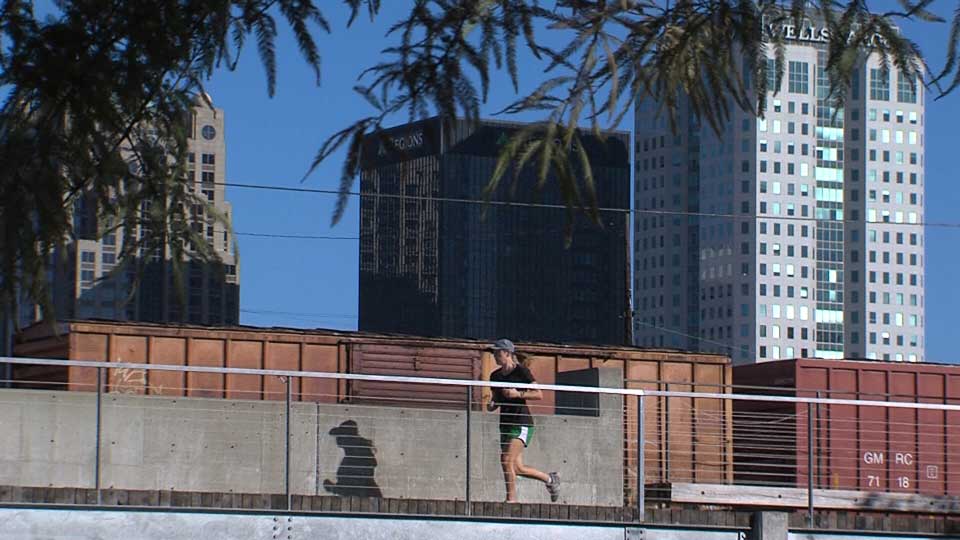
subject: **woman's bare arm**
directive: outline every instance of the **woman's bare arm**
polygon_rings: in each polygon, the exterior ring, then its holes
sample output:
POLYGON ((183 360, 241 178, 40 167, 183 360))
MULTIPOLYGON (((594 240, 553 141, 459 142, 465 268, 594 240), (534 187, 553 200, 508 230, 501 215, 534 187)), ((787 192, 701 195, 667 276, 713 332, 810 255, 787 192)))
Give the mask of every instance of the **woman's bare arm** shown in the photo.
POLYGON ((541 390, 537 389, 525 389, 519 391, 520 397, 526 400, 539 400, 543 399, 541 390))

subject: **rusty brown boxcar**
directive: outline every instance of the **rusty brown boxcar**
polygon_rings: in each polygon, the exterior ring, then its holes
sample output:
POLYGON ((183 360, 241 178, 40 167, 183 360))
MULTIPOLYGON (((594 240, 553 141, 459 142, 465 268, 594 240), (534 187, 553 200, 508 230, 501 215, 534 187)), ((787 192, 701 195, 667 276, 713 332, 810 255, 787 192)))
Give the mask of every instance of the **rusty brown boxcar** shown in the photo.
MULTIPOLYGON (((934 496, 960 494, 960 412, 823 404, 808 410, 806 405, 735 401, 734 410, 736 477, 741 481, 806 486, 809 450, 812 445, 814 484, 820 488, 911 493, 934 496), (809 446, 808 422, 811 418, 813 437, 809 446)), ((799 359, 738 366, 733 368, 736 393, 760 393, 792 396, 947 404, 960 404, 960 366, 922 363, 809 359, 799 359)))
MULTIPOLYGON (((55 326, 39 323, 18 334, 14 350, 17 356, 99 361, 414 376, 478 380, 485 379, 495 365, 484 341, 425 338, 344 331, 238 327, 218 328, 96 321, 68 321, 55 326)), ((647 397, 645 414, 647 482, 654 483, 681 482, 728 482, 733 478, 730 403, 708 399, 647 397)), ((624 387, 713 393, 733 383, 730 362, 726 356, 624 347, 574 346, 525 342, 517 347, 531 355, 530 368, 539 383, 556 384, 559 374, 589 368, 617 368, 623 373, 624 387)), ((151 371, 137 372, 110 369, 104 381, 107 392, 126 392, 152 395, 281 400, 285 398, 285 384, 276 377, 151 371)), ((465 407, 466 391, 458 387, 303 378, 292 382, 294 399, 338 403, 363 403, 465 407)), ((17 366, 13 375, 21 384, 73 390, 93 390, 97 376, 94 369, 17 366)), ((636 398, 625 399, 624 458, 631 472, 636 458, 636 398)), ((535 409, 535 414, 554 414, 555 396, 549 391, 535 409)), ((487 391, 474 391, 473 402, 479 407, 487 391)), ((627 475, 631 493, 637 479, 627 475)))

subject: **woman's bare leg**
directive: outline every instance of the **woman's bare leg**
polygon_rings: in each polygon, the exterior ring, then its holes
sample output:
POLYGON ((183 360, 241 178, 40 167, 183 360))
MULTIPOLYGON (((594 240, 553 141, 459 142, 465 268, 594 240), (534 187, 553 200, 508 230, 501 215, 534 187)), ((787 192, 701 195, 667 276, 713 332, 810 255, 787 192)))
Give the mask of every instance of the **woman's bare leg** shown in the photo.
MULTIPOLYGON (((506 492, 506 502, 515 502, 516 498, 516 474, 515 465, 516 453, 513 445, 513 441, 509 444, 501 445, 501 464, 504 477, 506 492)), ((521 444, 519 440, 514 440, 521 444)))
POLYGON ((515 474, 522 476, 539 480, 545 483, 549 483, 550 479, 548 475, 541 471, 532 467, 524 465, 522 458, 522 454, 524 447, 522 442, 518 439, 511 440, 510 449, 512 454, 515 450, 515 457, 513 460, 515 474))

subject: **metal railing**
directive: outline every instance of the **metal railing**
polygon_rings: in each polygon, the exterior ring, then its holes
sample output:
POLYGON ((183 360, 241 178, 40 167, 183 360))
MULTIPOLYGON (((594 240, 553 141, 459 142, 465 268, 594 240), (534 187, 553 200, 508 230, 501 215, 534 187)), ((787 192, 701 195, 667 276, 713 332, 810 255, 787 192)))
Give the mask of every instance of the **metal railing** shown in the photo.
MULTIPOLYGON (((0 357, 15 368, 14 388, 0 390, 0 432, 7 434, 0 461, 0 486, 87 488, 95 491, 97 504, 110 504, 103 494, 119 490, 226 497, 283 496, 282 509, 334 509, 327 499, 357 497, 379 501, 369 511, 382 511, 399 500, 405 513, 423 513, 412 501, 449 501, 440 513, 471 515, 504 498, 498 413, 484 410, 492 388, 540 389, 545 399, 529 404, 535 420, 535 434, 523 457, 524 466, 561 474, 561 506, 613 509, 622 520, 643 522, 651 509, 685 505, 804 507, 811 519, 819 509, 960 513, 960 432, 960 405, 700 392, 663 391, 339 373, 0 357), (370 384, 417 385, 416 397, 370 393, 370 384), (367 384, 362 402, 353 399, 349 385, 360 380, 367 384), (317 389, 320 381, 342 381, 334 390, 317 389), (463 388, 463 398, 450 398, 449 387, 463 388), (201 376, 215 378, 207 388, 201 376)), ((541 477, 519 481, 519 503, 546 504, 550 499, 541 477)))

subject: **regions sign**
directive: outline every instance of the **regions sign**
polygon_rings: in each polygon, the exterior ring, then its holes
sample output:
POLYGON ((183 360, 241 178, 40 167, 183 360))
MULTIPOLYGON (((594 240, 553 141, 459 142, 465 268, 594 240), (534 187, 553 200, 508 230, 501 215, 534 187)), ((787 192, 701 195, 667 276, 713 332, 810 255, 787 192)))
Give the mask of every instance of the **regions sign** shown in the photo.
POLYGON ((363 168, 377 167, 390 164, 407 161, 438 153, 441 147, 439 139, 440 132, 438 119, 428 119, 372 134, 366 137, 363 144, 362 156, 363 168))
POLYGON ((424 140, 424 135, 422 130, 416 130, 416 131, 398 136, 390 136, 380 141, 377 153, 377 157, 382 157, 388 154, 389 151, 401 151, 417 149, 423 146, 424 140))

